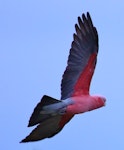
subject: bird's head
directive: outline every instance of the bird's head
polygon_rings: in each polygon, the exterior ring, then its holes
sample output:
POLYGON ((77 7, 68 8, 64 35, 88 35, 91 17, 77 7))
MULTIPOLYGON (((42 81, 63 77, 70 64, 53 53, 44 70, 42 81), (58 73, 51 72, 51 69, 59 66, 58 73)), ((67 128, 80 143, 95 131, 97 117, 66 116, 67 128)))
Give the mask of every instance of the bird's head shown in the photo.
POLYGON ((98 108, 104 106, 105 106, 106 100, 106 98, 102 96, 93 96, 95 102, 96 108, 98 108))

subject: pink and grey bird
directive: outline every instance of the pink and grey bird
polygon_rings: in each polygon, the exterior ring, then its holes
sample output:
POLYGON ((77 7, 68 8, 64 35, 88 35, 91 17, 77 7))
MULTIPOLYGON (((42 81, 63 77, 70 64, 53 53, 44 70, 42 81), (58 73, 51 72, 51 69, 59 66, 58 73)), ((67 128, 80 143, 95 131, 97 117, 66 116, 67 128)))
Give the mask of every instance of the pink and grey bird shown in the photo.
POLYGON ((90 16, 88 12, 87 15, 83 14, 82 13, 82 17, 78 17, 78 24, 75 25, 76 32, 73 36, 73 41, 71 45, 70 53, 68 59, 67 66, 63 75, 61 85, 61 99, 59 100, 53 98, 48 96, 44 95, 41 100, 34 109, 29 121, 28 127, 36 125, 38 126, 24 139, 20 142, 28 142, 41 140, 43 139, 52 137, 62 130, 66 123, 67 123, 71 120, 74 115, 82 113, 96 109, 101 107, 105 105, 105 103, 106 99, 104 97, 100 96, 92 96, 89 94, 89 90, 91 81, 95 68, 97 60, 98 48, 98 36, 97 31, 93 24, 90 16))

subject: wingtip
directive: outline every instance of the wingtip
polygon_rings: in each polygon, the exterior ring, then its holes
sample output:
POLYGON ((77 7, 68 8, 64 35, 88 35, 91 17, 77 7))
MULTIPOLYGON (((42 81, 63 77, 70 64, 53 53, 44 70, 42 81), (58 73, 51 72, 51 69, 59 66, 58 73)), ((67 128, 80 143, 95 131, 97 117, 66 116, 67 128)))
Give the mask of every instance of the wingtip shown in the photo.
POLYGON ((86 20, 86 16, 84 12, 82 15, 83 20, 86 20))
POLYGON ((23 143, 30 142, 28 135, 26 138, 22 139, 19 143, 23 143))
POLYGON ((33 125, 29 122, 27 126, 27 127, 31 127, 33 125))
POLYGON ((27 126, 27 127, 31 127, 39 123, 40 122, 29 121, 28 125, 27 126))
POLYGON ((91 13, 87 12, 87 16, 90 16, 90 14, 91 13))
MULTIPOLYGON (((82 18, 83 20, 87 20, 87 18, 91 18, 90 15, 89 10, 86 14, 84 13, 82 14, 82 18)), ((80 18, 79 16, 78 18, 80 18)))
POLYGON ((30 123, 29 125, 28 123, 27 127, 31 127, 30 123))
POLYGON ((92 20, 89 12, 87 12, 87 19, 91 21, 89 22, 93 22, 90 20, 92 20))
POLYGON ((18 143, 25 143, 26 142, 24 138, 23 140, 22 140, 18 143))

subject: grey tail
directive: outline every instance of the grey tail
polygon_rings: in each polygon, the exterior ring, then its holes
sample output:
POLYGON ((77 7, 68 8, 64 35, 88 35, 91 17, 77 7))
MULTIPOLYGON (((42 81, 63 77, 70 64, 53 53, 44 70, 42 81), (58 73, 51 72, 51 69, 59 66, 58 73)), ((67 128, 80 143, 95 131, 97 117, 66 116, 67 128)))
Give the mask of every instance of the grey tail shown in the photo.
POLYGON ((57 100, 51 97, 44 95, 41 100, 34 109, 34 110, 30 118, 29 122, 28 127, 35 125, 44 121, 47 119, 49 119, 51 116, 51 114, 40 113, 44 111, 43 108, 49 105, 61 102, 60 100, 57 100))

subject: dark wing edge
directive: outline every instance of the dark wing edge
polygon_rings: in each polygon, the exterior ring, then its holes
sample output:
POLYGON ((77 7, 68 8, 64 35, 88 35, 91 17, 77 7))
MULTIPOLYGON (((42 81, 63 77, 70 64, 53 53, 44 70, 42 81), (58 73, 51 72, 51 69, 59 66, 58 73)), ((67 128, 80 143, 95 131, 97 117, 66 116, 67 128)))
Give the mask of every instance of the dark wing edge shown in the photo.
POLYGON ((61 119, 61 116, 59 115, 57 116, 55 116, 50 118, 46 120, 40 124, 27 136, 25 136, 27 137, 23 139, 20 143, 29 142, 31 142, 45 139, 46 138, 50 138, 57 134, 58 133, 62 130, 62 127, 59 127, 59 123, 61 119))
MULTIPOLYGON (((76 86, 79 79, 81 75, 82 77, 87 75, 86 71, 87 69, 85 68, 92 69, 92 73, 90 74, 88 74, 88 80, 87 93, 89 89, 89 88, 93 73, 95 69, 96 63, 96 59, 98 51, 98 36, 96 28, 93 25, 89 12, 88 11, 86 17, 85 14, 82 14, 82 17, 78 17, 78 24, 75 25, 76 33, 74 33, 73 37, 73 41, 71 46, 70 53, 68 59, 67 66, 62 78, 61 87, 61 99, 63 100, 72 96, 74 92, 75 88, 75 84, 76 86), (90 60, 91 66, 88 66, 88 64, 90 60), (92 55, 96 56, 92 58, 91 57, 92 55), (84 72, 85 72, 83 75, 81 74, 84 72)), ((83 83, 87 81, 83 80, 79 80, 81 81, 80 86, 81 84, 81 87, 77 87, 80 88, 84 89, 86 88, 82 86, 84 85, 85 86, 87 84, 83 83)))

